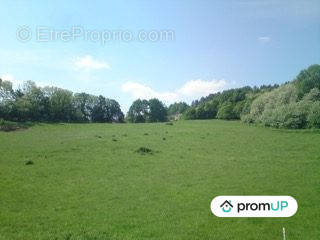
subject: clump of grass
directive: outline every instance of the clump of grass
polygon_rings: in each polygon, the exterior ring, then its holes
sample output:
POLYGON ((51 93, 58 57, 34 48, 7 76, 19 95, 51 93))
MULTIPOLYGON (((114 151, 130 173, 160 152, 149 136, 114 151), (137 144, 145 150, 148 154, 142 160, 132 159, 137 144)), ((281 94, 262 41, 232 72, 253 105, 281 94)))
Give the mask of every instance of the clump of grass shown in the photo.
POLYGON ((117 142, 118 140, 114 138, 112 140, 113 142, 117 142))
POLYGON ((167 139, 164 137, 161 139, 165 141, 167 139))
POLYGON ((145 136, 150 135, 148 133, 144 133, 145 136))
POLYGON ((98 138, 102 138, 102 136, 98 135, 95 136, 98 138))
POLYGON ((151 154, 154 152, 149 148, 145 147, 142 147, 138 148, 135 152, 142 154, 142 155, 147 154, 151 154))
POLYGON ((31 160, 29 160, 25 162, 25 165, 33 165, 35 163, 31 160))
POLYGON ((165 125, 169 125, 172 126, 175 125, 171 122, 166 122, 165 125))
POLYGON ((127 134, 122 134, 123 137, 127 137, 127 134))

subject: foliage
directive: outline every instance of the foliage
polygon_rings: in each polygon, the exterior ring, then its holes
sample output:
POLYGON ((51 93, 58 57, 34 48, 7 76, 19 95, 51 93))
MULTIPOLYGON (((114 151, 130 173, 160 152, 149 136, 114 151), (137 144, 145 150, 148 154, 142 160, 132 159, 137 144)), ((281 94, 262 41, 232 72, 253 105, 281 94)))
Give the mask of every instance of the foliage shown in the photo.
POLYGON ((135 123, 156 122, 162 122, 167 121, 167 109, 163 103, 159 100, 155 98, 148 100, 144 100, 138 99, 134 101, 130 107, 128 112, 127 115, 127 120, 130 122, 135 123))
POLYGON ((6 131, 4 132, 14 131, 20 129, 25 129, 33 125, 29 122, 23 123, 9 121, 3 120, 5 119, 0 119, 0 131, 6 131))
POLYGON ((124 116, 121 111, 119 103, 112 99, 108 99, 101 96, 98 97, 84 93, 73 93, 67 90, 55 87, 46 87, 42 88, 37 86, 34 82, 30 81, 25 82, 22 89, 13 90, 11 82, 0 80, 0 117, 6 120, 18 122, 30 121, 65 122, 124 122, 124 116))
POLYGON ((286 84, 279 88, 270 92, 263 94, 253 101, 250 112, 242 117, 243 122, 263 124, 261 125, 279 128, 286 128, 297 129, 311 127, 319 128, 319 115, 320 91, 316 88, 313 89, 301 99, 299 99, 299 91, 293 83, 286 84))
POLYGON ((278 85, 271 86, 261 86, 260 88, 254 87, 255 88, 247 87, 227 90, 210 95, 192 103, 191 108, 184 112, 184 119, 212 119, 216 118, 229 120, 232 119, 239 119, 244 112, 248 112, 250 108, 252 102, 257 96, 263 92, 270 91, 278 87, 278 85))
POLYGON ((217 118, 219 119, 223 119, 227 120, 236 119, 236 115, 234 111, 234 107, 232 103, 230 102, 226 102, 224 103, 223 103, 219 109, 219 110, 217 114, 217 118))
POLYGON ((149 110, 149 112, 147 120, 149 122, 163 122, 167 121, 167 109, 163 103, 159 100, 155 98, 148 100, 149 110))
POLYGON ((250 126, 234 121, 207 120, 197 121, 185 121, 181 120, 170 126, 162 123, 146 124, 124 124, 120 126, 115 124, 39 124, 26 131, 20 131, 13 134, 0 133, 0 186, 1 192, 0 203, 0 240, 55 240, 152 240, 198 240, 215 239, 219 240, 274 239, 281 239, 282 227, 289 225, 290 240, 319 239, 320 205, 319 177, 320 161, 320 131, 304 130, 295 131, 279 130, 250 126), (215 196, 233 194, 278 195, 287 193, 294 196, 301 203, 295 216, 289 219, 280 218, 276 221, 266 218, 231 220, 218 218, 210 213, 210 202, 215 196), (141 147, 151 149, 153 154, 134 152, 141 147), (32 161, 34 165, 24 165, 28 161, 32 161), (112 134, 118 141, 112 141, 112 134))
POLYGON ((122 112, 121 111, 120 106, 116 101, 111 99, 107 99, 104 97, 100 95, 97 100, 97 102, 93 107, 91 116, 93 122, 123 122, 124 116, 122 112))
POLYGON ((310 108, 309 113, 307 117, 308 127, 320 128, 320 101, 316 101, 318 102, 313 102, 311 107, 310 108))
POLYGON ((316 64, 312 65, 306 69, 301 71, 294 81, 295 86, 297 87, 298 95, 300 99, 306 94, 310 92, 310 90, 315 88, 320 89, 320 65, 316 64))
POLYGON ((176 102, 172 104, 168 107, 168 115, 171 120, 178 120, 185 111, 188 110, 189 106, 187 103, 183 102, 176 102))
POLYGON ((143 123, 147 121, 147 118, 149 111, 148 101, 146 100, 144 100, 138 99, 134 101, 130 107, 128 112, 127 114, 127 118, 129 122, 136 123, 143 123))

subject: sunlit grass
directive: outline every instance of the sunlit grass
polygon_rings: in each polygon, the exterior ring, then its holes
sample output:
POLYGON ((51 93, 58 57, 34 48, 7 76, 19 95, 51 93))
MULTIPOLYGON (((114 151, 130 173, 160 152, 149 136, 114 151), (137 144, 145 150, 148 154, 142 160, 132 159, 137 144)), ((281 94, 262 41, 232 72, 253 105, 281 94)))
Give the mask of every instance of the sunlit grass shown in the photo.
POLYGON ((238 122, 216 121, 187 121, 175 122, 172 126, 161 123, 157 124, 73 124, 37 125, 29 129, 6 133, 0 132, 0 240, 24 239, 145 239, 281 239, 282 227, 286 227, 287 239, 319 239, 320 208, 318 203, 320 198, 320 133, 305 130, 297 131, 279 130, 248 126, 238 122), (299 205, 298 213, 290 218, 244 218, 232 219, 218 218, 210 212, 210 202, 216 195, 290 195, 296 198, 299 205), (32 160, 32 164, 25 164, 32 160))

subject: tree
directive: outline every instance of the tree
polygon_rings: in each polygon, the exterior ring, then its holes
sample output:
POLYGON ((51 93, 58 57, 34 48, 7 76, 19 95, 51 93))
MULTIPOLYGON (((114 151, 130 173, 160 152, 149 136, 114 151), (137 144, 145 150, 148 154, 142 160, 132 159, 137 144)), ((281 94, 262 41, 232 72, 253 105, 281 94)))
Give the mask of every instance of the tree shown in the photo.
POLYGON ((150 122, 162 122, 167 121, 167 110, 164 104, 159 100, 155 98, 148 100, 149 112, 147 116, 147 121, 150 122))
POLYGON ((21 102, 28 106, 26 119, 24 120, 40 121, 44 121, 49 119, 49 99, 48 97, 44 95, 44 93, 40 87, 37 87, 35 83, 31 81, 26 81, 28 82, 24 83, 23 90, 23 94, 24 95, 19 98, 20 102, 21 102))
POLYGON ((13 97, 14 92, 12 88, 12 83, 9 81, 3 81, 0 77, 0 103, 4 103, 2 102, 12 99, 13 97))
POLYGON ((115 122, 123 122, 124 116, 124 115, 121 110, 120 107, 119 103, 114 100, 110 99, 108 99, 100 95, 97 100, 97 103, 93 106, 92 113, 92 121, 95 122, 110 122, 108 123, 115 122))
POLYGON ((168 115, 170 116, 179 114, 183 114, 189 107, 189 105, 187 103, 183 102, 176 102, 172 104, 171 104, 168 109, 168 115))
POLYGON ((14 98, 14 92, 12 88, 12 83, 8 81, 3 81, 1 78, 0 81, 0 118, 8 118, 9 112, 10 114, 10 109, 9 105, 10 105, 14 98))
POLYGON ((184 114, 184 118, 188 120, 197 119, 197 113, 196 108, 192 107, 188 109, 187 109, 184 114))
POLYGON ((92 115, 92 121, 95 122, 110 122, 109 119, 108 113, 107 104, 105 97, 104 97, 100 95, 97 100, 97 103, 93 106, 92 115))
POLYGON ((235 119, 236 119, 236 116, 234 110, 233 111, 234 107, 233 104, 230 102, 226 102, 222 104, 222 105, 219 109, 219 110, 217 114, 217 118, 222 119, 228 120, 235 119))
POLYGON ((88 122, 92 120, 92 112, 95 105, 98 100, 99 99, 95 96, 85 93, 76 93, 75 95, 74 93, 73 103, 76 113, 75 112, 76 121, 84 122, 88 122))
POLYGON ((310 111, 307 117, 308 125, 308 127, 313 128, 320 128, 320 101, 318 101, 313 103, 310 109, 310 111))
POLYGON ((112 99, 107 99, 106 104, 107 102, 108 114, 108 120, 111 122, 118 122, 120 123, 124 121, 124 115, 122 111, 121 110, 120 106, 118 102, 112 99))
POLYGON ((128 112, 127 115, 128 121, 134 123, 143 123, 147 121, 147 119, 149 112, 149 107, 148 102, 149 101, 145 100, 138 99, 134 101, 130 107, 128 112))
POLYGON ((46 89, 49 99, 50 119, 53 121, 60 121, 69 122, 73 119, 74 119, 73 115, 74 111, 73 106, 73 93, 70 91, 63 89, 55 87, 51 87, 46 89))
POLYGON ((144 100, 138 99, 133 102, 128 111, 127 116, 128 121, 134 123, 155 122, 160 122, 167 121, 167 110, 164 104, 159 100, 155 98, 149 100, 144 100))
POLYGON ((301 71, 294 81, 295 86, 296 85, 298 93, 298 95, 300 99, 307 93, 311 90, 311 89, 316 88, 320 89, 320 65, 316 64, 315 64, 313 65, 312 65, 306 69, 301 71))

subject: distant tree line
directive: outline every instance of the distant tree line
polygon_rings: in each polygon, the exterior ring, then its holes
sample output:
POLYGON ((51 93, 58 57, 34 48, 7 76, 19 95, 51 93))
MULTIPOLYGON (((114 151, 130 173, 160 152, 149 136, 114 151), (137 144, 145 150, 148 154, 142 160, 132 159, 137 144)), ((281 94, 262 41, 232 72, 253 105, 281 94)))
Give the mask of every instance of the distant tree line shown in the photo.
POLYGON ((264 85, 260 87, 252 87, 254 88, 248 86, 240 88, 227 90, 213 94, 211 94, 208 96, 192 102, 191 107, 187 109, 184 113, 183 117, 186 119, 213 119, 238 120, 244 112, 249 111, 252 102, 258 95, 272 90, 280 86, 278 85, 272 85, 266 86, 264 85))
POLYGON ((23 87, 15 90, 12 87, 12 83, 8 81, 2 81, 0 78, 0 118, 5 120, 18 122, 29 121, 58 122, 124 122, 124 116, 117 101, 100 96, 96 96, 85 93, 73 93, 67 90, 55 87, 46 87, 42 88, 37 86, 34 82, 30 81, 24 83, 23 87))
POLYGON ((161 122, 182 119, 208 119, 241 120, 247 123, 253 123, 280 128, 320 128, 320 65, 313 65, 302 71, 294 80, 281 85, 265 85, 258 87, 244 87, 216 93, 192 102, 191 106, 184 102, 178 102, 166 107, 164 103, 155 98, 149 100, 138 99, 133 102, 125 118, 117 101, 100 96, 96 96, 85 93, 73 93, 67 90, 55 87, 39 87, 32 81, 26 82, 21 89, 13 90, 11 82, 0 80, 0 119, 20 122, 25 121, 45 121, 54 122, 58 121, 69 122, 121 122, 125 121, 134 123, 161 122))
POLYGON ((243 114, 241 119, 245 122, 261 124, 265 126, 280 128, 290 128, 294 129, 307 128, 320 128, 320 65, 311 65, 308 69, 302 70, 296 78, 291 82, 287 83, 272 91, 259 95, 252 103, 249 111, 243 114))
POLYGON ((184 111, 182 117, 186 119, 214 119, 235 120, 240 119, 244 122, 260 124, 266 126, 281 128, 292 128, 296 129, 303 128, 320 128, 320 65, 311 65, 308 69, 302 70, 298 76, 292 82, 288 82, 282 85, 273 85, 257 87, 245 87, 236 89, 232 89, 210 95, 199 100, 192 102, 191 106, 184 111))

